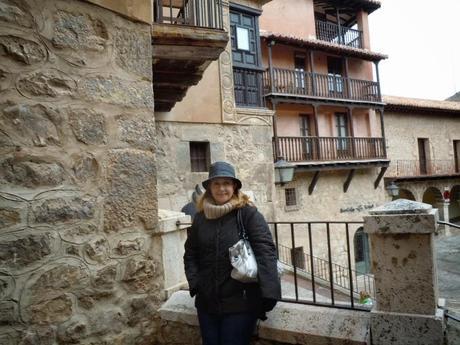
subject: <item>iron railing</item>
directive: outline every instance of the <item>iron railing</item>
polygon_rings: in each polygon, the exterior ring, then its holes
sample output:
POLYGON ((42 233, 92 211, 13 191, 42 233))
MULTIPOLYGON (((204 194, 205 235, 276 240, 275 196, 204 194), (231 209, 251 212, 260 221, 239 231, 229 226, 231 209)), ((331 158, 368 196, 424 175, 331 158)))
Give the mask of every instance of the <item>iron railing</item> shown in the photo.
POLYGON ((415 177, 443 175, 451 175, 460 174, 460 171, 456 165, 454 159, 450 160, 392 160, 392 161, 386 175, 389 177, 415 177))
POLYGON ((302 136, 300 137, 279 137, 277 142, 273 138, 273 150, 275 158, 282 156, 286 160, 291 162, 312 161, 336 161, 353 160, 376 159, 386 159, 384 144, 385 146, 384 138, 360 137, 310 137, 302 136))
MULTIPOLYGON (((315 277, 316 281, 320 281, 326 284, 330 284, 329 263, 328 261, 304 252, 299 253, 289 247, 279 244, 278 245, 279 261, 289 267, 293 267, 295 265, 299 271, 305 273, 304 277, 308 278, 315 277), (312 267, 314 267, 314 271, 312 274, 312 267)), ((373 299, 375 297, 374 276, 360 272, 352 269, 353 291, 354 294, 359 295, 359 291, 367 291, 373 299)), ((334 287, 350 294, 349 271, 348 267, 340 265, 336 263, 332 263, 332 273, 334 280, 334 287)))
POLYGON ((266 95, 274 93, 289 96, 297 96, 340 99, 367 102, 381 102, 379 83, 373 81, 357 79, 330 74, 322 74, 301 70, 297 70, 278 68, 272 68, 273 74, 271 78, 269 68, 264 73, 264 92, 266 95))
MULTIPOLYGON (((270 222, 275 237, 275 241, 278 252, 278 259, 292 267, 294 286, 293 296, 287 296, 283 295, 281 300, 285 302, 317 305, 337 308, 363 310, 369 310, 369 306, 365 306, 358 303, 356 293, 365 290, 364 284, 360 285, 356 270, 352 269, 352 260, 350 240, 350 232, 358 227, 362 226, 363 222, 342 222, 338 221, 322 222, 313 221, 311 222, 270 222), (342 237, 341 245, 345 247, 340 253, 332 252, 338 248, 332 248, 331 241, 331 235, 335 239, 342 237), (317 293, 319 282, 327 282, 329 297, 317 293), (296 249, 302 242, 308 249, 308 253, 303 253, 299 255, 296 249), (289 254, 283 253, 286 247, 295 249, 289 260, 289 254), (326 258, 320 259, 316 253, 322 251, 326 258), (339 258, 343 261, 344 265, 334 264, 339 258), (305 294, 303 290, 311 292, 311 298, 305 294), (306 282, 310 283, 309 287, 305 288, 306 282), (348 296, 341 300, 339 296, 348 296), (280 242, 289 243, 289 246, 280 242)), ((371 295, 375 294, 373 280, 370 275, 364 275, 367 277, 366 292, 371 295)))
POLYGON ((363 48, 362 31, 350 28, 344 26, 340 26, 334 23, 318 20, 315 21, 316 31, 316 35, 317 39, 329 42, 352 47, 357 48, 363 48))
POLYGON ((185 25, 210 28, 215 29, 223 29, 222 0, 156 0, 154 10, 154 20, 156 23, 185 25))
POLYGON ((235 102, 237 106, 250 107, 263 107, 262 86, 262 71, 253 69, 249 69, 236 67, 233 67, 234 84, 234 88, 235 102))

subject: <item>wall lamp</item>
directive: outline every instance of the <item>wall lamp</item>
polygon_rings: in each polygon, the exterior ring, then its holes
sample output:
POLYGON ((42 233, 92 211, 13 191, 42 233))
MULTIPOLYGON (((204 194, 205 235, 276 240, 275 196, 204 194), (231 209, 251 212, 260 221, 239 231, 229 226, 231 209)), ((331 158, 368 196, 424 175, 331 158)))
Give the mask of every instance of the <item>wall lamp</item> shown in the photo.
POLYGON ((295 165, 288 162, 281 157, 279 157, 277 161, 276 161, 274 165, 275 171, 275 183, 283 185, 286 183, 291 182, 293 179, 295 167, 295 165))

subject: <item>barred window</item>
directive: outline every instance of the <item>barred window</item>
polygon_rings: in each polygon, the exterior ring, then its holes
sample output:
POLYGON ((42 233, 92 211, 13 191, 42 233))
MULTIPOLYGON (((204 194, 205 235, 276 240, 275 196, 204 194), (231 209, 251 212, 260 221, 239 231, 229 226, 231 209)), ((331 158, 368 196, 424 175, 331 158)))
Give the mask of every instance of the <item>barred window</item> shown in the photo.
POLYGON ((285 191, 286 206, 296 206, 297 204, 296 196, 296 192, 295 188, 286 188, 285 191))
POLYGON ((209 142, 190 142, 190 152, 191 172, 206 172, 209 170, 210 162, 210 157, 209 142))

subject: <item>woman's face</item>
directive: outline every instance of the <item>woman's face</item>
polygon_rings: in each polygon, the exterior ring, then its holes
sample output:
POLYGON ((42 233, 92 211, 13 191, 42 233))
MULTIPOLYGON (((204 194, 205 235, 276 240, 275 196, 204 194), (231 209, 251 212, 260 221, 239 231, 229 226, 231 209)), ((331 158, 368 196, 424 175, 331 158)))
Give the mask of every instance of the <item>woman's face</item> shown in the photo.
POLYGON ((212 196, 217 205, 222 205, 228 202, 232 197, 234 193, 236 187, 233 179, 229 178, 213 178, 209 184, 210 188, 211 196, 212 196))

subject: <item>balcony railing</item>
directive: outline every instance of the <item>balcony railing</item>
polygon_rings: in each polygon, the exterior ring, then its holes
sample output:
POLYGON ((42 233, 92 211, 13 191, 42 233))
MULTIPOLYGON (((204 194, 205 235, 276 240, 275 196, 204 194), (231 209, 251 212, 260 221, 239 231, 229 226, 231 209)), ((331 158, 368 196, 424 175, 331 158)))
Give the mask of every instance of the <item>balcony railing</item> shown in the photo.
POLYGON ((380 159, 385 159, 384 138, 360 137, 310 137, 302 136, 300 137, 278 137, 278 144, 273 139, 273 146, 274 158, 282 156, 288 161, 293 162, 316 161, 340 161, 357 160, 380 159))
POLYGON ((263 107, 262 86, 262 71, 257 70, 235 67, 233 68, 234 82, 234 87, 235 101, 237 106, 248 107, 263 107))
POLYGON ((427 176, 450 175, 460 175, 460 169, 455 163, 454 159, 450 160, 392 160, 389 168, 386 175, 390 177, 420 177, 427 176))
POLYGON ((219 29, 223 29, 222 0, 155 0, 155 8, 154 19, 156 23, 172 24, 176 24, 219 29))
POLYGON ((329 42, 352 47, 357 48, 363 48, 362 37, 362 31, 342 26, 329 22, 317 20, 315 21, 316 29, 316 35, 317 39, 329 42))
POLYGON ((265 94, 275 93, 290 96, 302 96, 340 99, 356 101, 373 102, 381 102, 379 83, 372 81, 355 79, 336 75, 329 75, 307 72, 300 70, 294 70, 278 68, 273 68, 273 78, 270 78, 270 70, 264 71, 264 90, 265 94), (270 84, 273 79, 273 85, 270 84))

